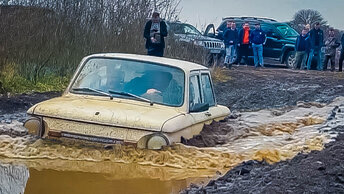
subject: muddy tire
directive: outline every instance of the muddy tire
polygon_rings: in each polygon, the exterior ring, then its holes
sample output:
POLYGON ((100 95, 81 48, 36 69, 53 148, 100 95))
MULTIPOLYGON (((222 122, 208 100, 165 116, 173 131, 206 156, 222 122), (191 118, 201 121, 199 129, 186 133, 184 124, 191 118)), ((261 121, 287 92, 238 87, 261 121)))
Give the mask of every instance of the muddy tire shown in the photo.
POLYGON ((285 61, 286 67, 289 68, 295 68, 296 63, 296 59, 295 52, 293 51, 289 51, 286 56, 285 61))

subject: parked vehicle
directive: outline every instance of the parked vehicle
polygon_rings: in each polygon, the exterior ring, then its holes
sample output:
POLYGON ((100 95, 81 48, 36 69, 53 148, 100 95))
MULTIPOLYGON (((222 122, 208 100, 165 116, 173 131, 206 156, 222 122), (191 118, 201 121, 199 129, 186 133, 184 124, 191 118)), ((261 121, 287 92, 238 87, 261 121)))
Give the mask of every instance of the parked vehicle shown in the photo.
MULTIPOLYGON (((268 18, 254 17, 225 17, 219 26, 216 30, 213 24, 208 25, 204 35, 209 37, 216 38, 222 40, 223 31, 225 30, 227 21, 235 21, 239 30, 244 22, 249 22, 252 30, 254 29, 254 23, 260 22, 262 30, 266 32, 267 36, 267 40, 265 45, 263 55, 267 58, 271 58, 280 62, 286 64, 287 67, 294 67, 295 63, 295 49, 296 39, 298 35, 297 31, 288 25, 287 23, 279 22, 273 19, 268 18)), ((253 56, 253 53, 250 53, 250 56, 253 56)))
POLYGON ((229 115, 230 111, 227 107, 218 105, 215 98, 210 72, 206 67, 190 62, 172 59, 128 54, 96 54, 84 58, 78 68, 68 87, 62 96, 36 104, 27 111, 30 117, 23 125, 28 129, 29 133, 42 138, 62 139, 71 139, 109 144, 132 144, 140 148, 157 149, 175 142, 180 142, 183 138, 188 139, 199 133, 205 124, 209 124, 214 120, 218 121, 229 115))
POLYGON ((208 65, 210 65, 214 63, 216 63, 221 60, 225 51, 225 47, 224 42, 218 39, 205 36, 203 36, 195 27, 189 24, 180 22, 167 22, 168 30, 169 30, 169 34, 173 34, 177 39, 179 41, 180 41, 192 44, 203 47, 209 51, 208 61, 208 65))

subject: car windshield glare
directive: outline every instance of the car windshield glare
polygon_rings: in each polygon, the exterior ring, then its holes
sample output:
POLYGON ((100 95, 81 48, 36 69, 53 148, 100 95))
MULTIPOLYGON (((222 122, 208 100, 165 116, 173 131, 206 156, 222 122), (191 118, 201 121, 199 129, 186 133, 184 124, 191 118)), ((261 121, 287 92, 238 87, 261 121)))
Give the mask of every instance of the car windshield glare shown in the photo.
POLYGON ((184 98, 185 76, 184 72, 181 69, 170 66, 160 65, 155 63, 143 62, 131 60, 107 58, 90 58, 83 66, 73 84, 72 83, 71 93, 80 93, 90 95, 99 95, 99 93, 93 92, 91 90, 102 91, 113 94, 113 97, 118 98, 129 98, 135 100, 139 100, 146 99, 154 103, 177 107, 182 106, 184 98), (88 88, 88 90, 81 90, 81 88, 88 88))
POLYGON ((276 27, 281 34, 285 37, 297 37, 298 35, 298 33, 291 27, 287 25, 280 25, 276 26, 276 27))

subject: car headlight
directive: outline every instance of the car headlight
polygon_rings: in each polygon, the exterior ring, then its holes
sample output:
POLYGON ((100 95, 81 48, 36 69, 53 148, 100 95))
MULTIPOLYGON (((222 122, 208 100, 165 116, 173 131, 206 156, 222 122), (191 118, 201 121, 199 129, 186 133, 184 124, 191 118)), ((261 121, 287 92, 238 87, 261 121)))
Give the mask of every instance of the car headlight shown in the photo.
POLYGON ((192 42, 195 44, 193 45, 200 46, 204 46, 203 41, 200 41, 196 40, 192 42))
POLYGON ((147 147, 148 149, 157 150, 161 149, 163 146, 167 146, 169 144, 168 139, 164 136, 160 134, 156 134, 152 136, 148 139, 147 143, 147 147))
POLYGON ((29 134, 37 136, 42 136, 42 120, 41 118, 33 117, 25 121, 25 123, 23 124, 26 129, 27 129, 29 134))

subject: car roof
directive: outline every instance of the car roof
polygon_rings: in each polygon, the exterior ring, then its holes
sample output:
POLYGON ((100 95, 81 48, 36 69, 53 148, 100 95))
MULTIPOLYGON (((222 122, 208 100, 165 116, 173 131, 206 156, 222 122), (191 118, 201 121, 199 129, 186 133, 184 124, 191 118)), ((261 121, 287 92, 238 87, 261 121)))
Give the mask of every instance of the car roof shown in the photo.
POLYGON ((194 63, 186 61, 175 59, 163 57, 156 57, 152 56, 135 54, 115 53, 98 53, 100 54, 95 54, 87 56, 87 58, 96 57, 104 57, 121 59, 138 60, 136 61, 149 62, 157 63, 159 64, 168 66, 177 67, 184 70, 185 71, 189 72, 195 70, 208 70, 208 68, 204 66, 194 63))

